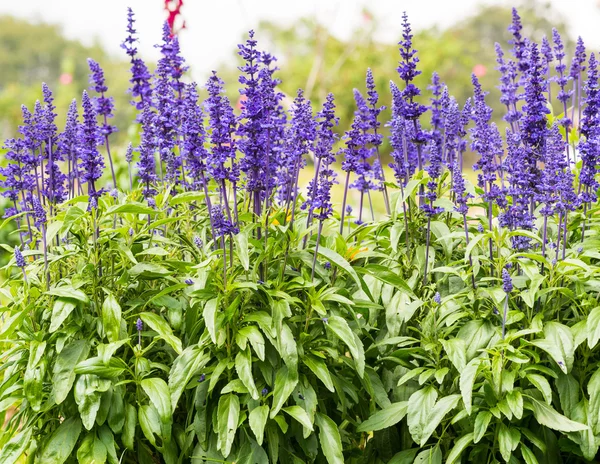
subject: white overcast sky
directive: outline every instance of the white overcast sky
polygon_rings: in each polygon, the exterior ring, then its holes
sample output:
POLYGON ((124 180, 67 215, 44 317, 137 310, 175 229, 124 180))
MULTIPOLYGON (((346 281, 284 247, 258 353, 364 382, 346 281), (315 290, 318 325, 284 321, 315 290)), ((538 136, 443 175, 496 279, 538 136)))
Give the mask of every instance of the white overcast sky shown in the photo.
MULTIPOLYGON (((185 0, 183 11, 188 27, 180 36, 183 53, 197 79, 202 79, 222 62, 231 60, 233 50, 244 32, 257 26, 260 20, 271 20, 286 24, 301 16, 314 15, 338 36, 347 37, 356 25, 362 21, 360 12, 366 4, 379 21, 378 39, 396 42, 400 35, 402 11, 406 10, 414 29, 435 26, 448 26, 476 10, 479 5, 500 3, 510 7, 514 2, 507 0, 185 0)), ((35 21, 43 21, 60 24, 67 36, 89 44, 98 39, 112 55, 123 53, 119 46, 125 35, 126 7, 131 6, 136 13, 141 55, 149 59, 156 59, 156 51, 152 45, 160 41, 161 25, 165 18, 162 0, 0 0, 0 14, 9 14, 35 21)), ((600 0, 550 0, 551 4, 566 18, 572 35, 581 35, 588 46, 600 49, 600 0)))

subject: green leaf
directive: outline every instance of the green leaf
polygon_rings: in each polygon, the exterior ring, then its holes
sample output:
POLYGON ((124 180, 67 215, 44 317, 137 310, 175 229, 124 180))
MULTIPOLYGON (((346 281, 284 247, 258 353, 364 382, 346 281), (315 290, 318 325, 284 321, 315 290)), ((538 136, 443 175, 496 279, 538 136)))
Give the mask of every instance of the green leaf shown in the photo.
POLYGON ((459 462, 462 454, 464 451, 470 444, 473 440, 473 433, 469 433, 462 436, 454 442, 454 445, 447 457, 445 464, 453 464, 459 462))
POLYGON ((168 385, 169 385, 171 405, 172 410, 175 411, 178 402, 185 388, 195 374, 211 359, 210 355, 204 354, 197 345, 193 345, 186 348, 181 355, 176 358, 169 373, 168 385))
POLYGON ((393 403, 388 407, 373 414, 365 421, 360 424, 357 428, 357 432, 367 432, 383 430, 394 425, 402 420, 406 416, 408 408, 408 401, 401 401, 403 402, 393 403))
POLYGON ((72 299, 64 298, 59 298, 54 301, 51 318, 51 323, 49 328, 49 332, 52 333, 59 329, 62 324, 71 313, 76 307, 76 303, 72 299))
POLYGON ((387 464, 412 464, 418 452, 419 452, 419 448, 412 448, 396 453, 393 457, 387 464))
POLYGON ((154 445, 156 445, 156 436, 161 436, 162 431, 160 418, 155 408, 151 405, 140 405, 138 412, 138 418, 140 426, 145 437, 154 445))
POLYGON ((135 279, 152 279, 163 278, 172 273, 164 267, 156 263, 150 262, 140 262, 129 269, 129 275, 135 279))
POLYGON ((4 464, 15 464, 31 444, 31 437, 33 430, 31 427, 26 427, 14 436, 0 450, 0 461, 4 464))
POLYGON ((328 464, 344 464, 343 450, 339 430, 337 424, 329 417, 319 413, 316 413, 316 423, 319 428, 319 439, 322 451, 327 460, 328 464))
POLYGON ((131 404, 127 403, 125 407, 125 421, 122 435, 121 435, 123 443, 127 449, 134 451, 134 443, 135 431, 137 424, 137 410, 131 404))
POLYGON ((492 417, 492 414, 488 411, 480 411, 477 415, 474 423, 473 440, 474 443, 478 443, 485 434, 486 432, 492 417))
POLYGON ((538 423, 554 430, 565 432, 574 432, 587 430, 588 426, 578 422, 573 421, 564 416, 546 404, 528 396, 528 401, 524 403, 526 408, 532 410, 538 423))
POLYGON ((77 459, 80 464, 102 464, 106 462, 107 456, 107 450, 104 444, 98 439, 96 437, 94 433, 88 433, 83 440, 77 452, 77 459))
POLYGON ((597 344, 600 339, 600 306, 593 309, 588 316, 586 325, 588 345, 590 349, 594 348, 597 344))
POLYGON ((548 322, 544 327, 545 338, 529 342, 547 352, 554 360, 566 375, 572 367, 574 360, 574 350, 573 335, 568 327, 557 322, 548 322))
POLYGON ((244 327, 238 331, 238 334, 247 338, 249 341, 255 353, 260 360, 263 361, 265 360, 265 341, 263 336, 257 326, 253 325, 248 326, 244 327))
POLYGON ((427 449, 420 452, 414 460, 414 464, 442 464, 442 453, 438 445, 433 448, 427 449))
POLYGON ((447 354, 449 359, 460 374, 466 366, 466 344, 464 340, 456 338, 446 340, 441 340, 442 345, 447 354))
POLYGON ((516 429, 512 428, 509 429, 507 426, 500 422, 498 430, 498 439, 499 449, 502 456, 505 462, 509 462, 511 458, 512 452, 516 449, 519 444, 521 436, 520 432, 516 429))
POLYGON ((357 342, 351 329, 345 319, 339 316, 330 316, 326 325, 341 341, 347 345, 353 358, 355 361, 357 372, 361 378, 364 376, 364 362, 365 364, 364 352, 362 352, 362 344, 360 341, 357 342), (360 343, 361 347, 359 348, 358 343, 360 343))
POLYGON ((60 424, 58 427, 46 441, 39 456, 39 462, 46 464, 62 464, 70 457, 77 442, 82 429, 82 425, 81 420, 77 417, 70 417, 60 424))
POLYGON ((83 425, 87 430, 91 430, 94 425, 97 413, 100 407, 101 399, 101 395, 100 390, 102 390, 99 377, 92 374, 83 374, 85 375, 80 375, 75 384, 74 393, 74 397, 77 404, 83 425))
POLYGON ((128 203, 120 205, 115 205, 110 207, 106 210, 106 214, 112 214, 129 213, 133 214, 154 215, 159 214, 160 211, 149 207, 141 203, 137 202, 128 201, 128 203))
POLYGON ((283 323, 277 339, 277 348, 284 362, 290 371, 297 370, 298 359, 297 346, 292 331, 287 323, 283 323))
POLYGON ((180 193, 173 197, 169 198, 169 204, 172 206, 200 201, 204 202, 205 197, 204 193, 193 191, 189 191, 191 192, 186 192, 180 193))
POLYGON ((249 259, 248 240, 248 236, 246 231, 240 231, 240 233, 234 235, 234 238, 236 246, 236 251, 241 264, 245 271, 249 271, 249 259))
POLYGON ((409 431, 413 439, 416 443, 420 443, 423 432, 427 424, 427 420, 435 404, 438 394, 433 386, 429 386, 413 393, 408 400, 407 421, 409 431))
POLYGON ((539 462, 535 456, 535 454, 523 443, 521 443, 520 448, 524 461, 527 464, 539 464, 539 462))
POLYGON ((269 412, 269 405, 262 405, 255 408, 250 412, 249 417, 249 425, 255 436, 258 444, 262 446, 264 435, 265 426, 268 418, 269 412))
POLYGON ((206 303, 203 310, 203 318, 207 329, 211 338, 212 343, 215 344, 218 342, 216 337, 217 333, 216 318, 216 314, 218 302, 218 298, 213 298, 206 303))
POLYGON ((159 378, 145 378, 140 383, 141 387, 150 399, 150 401, 156 410, 163 425, 164 432, 162 436, 166 440, 170 437, 170 433, 173 413, 170 400, 170 392, 167 383, 163 380, 159 378))
POLYGON ((294 390, 298 382, 298 375, 296 371, 289 371, 287 367, 283 365, 277 372, 274 385, 273 400, 270 418, 273 419, 278 413, 294 390))
POLYGON ((541 392, 544 398, 549 406, 552 402, 552 389, 547 379, 541 375, 532 373, 528 373, 526 376, 529 381, 541 392))
MULTIPOLYGON (((364 282, 360 279, 358 275, 352 266, 340 255, 334 251, 329 249, 325 247, 319 247, 317 254, 325 258, 332 263, 344 270, 355 282, 359 288, 365 289, 364 282)), ((370 293, 367 287, 365 292, 369 297, 370 293)))
POLYGON ((45 294, 56 296, 69 299, 73 299, 81 302, 87 304, 89 303, 89 299, 86 294, 82 291, 74 288, 64 286, 66 287, 57 287, 50 290, 45 294))
POLYGON ((218 436, 217 447, 221 452, 224 458, 227 458, 230 454, 237 429, 240 410, 239 398, 233 394, 227 394, 219 398, 217 416, 217 430, 218 436))
POLYGON ((424 446, 437 427, 448 413, 450 411, 456 407, 461 398, 460 394, 454 394, 441 398, 435 405, 428 415, 421 432, 420 442, 420 446, 424 446))
POLYGON ((389 284, 411 296, 415 296, 413 292, 406 282, 396 273, 392 271, 387 267, 381 265, 375 264, 370 264, 363 268, 367 273, 382 282, 389 284))
POLYGON ((52 388, 55 404, 61 404, 67 397, 72 388, 76 377, 75 370, 75 366, 87 357, 89 350, 89 342, 86 340, 78 340, 66 345, 57 357, 53 369, 52 388))
POLYGON ((158 315, 153 313, 145 312, 139 315, 143 322, 147 324, 150 328, 158 333, 160 338, 161 338, 167 343, 180 355, 182 352, 182 345, 181 340, 173 335, 171 328, 165 320, 158 315))
POLYGON ((506 398, 508 405, 510 409, 517 419, 521 420, 523 413, 523 398, 521 392, 517 390, 512 390, 507 393, 506 398))
POLYGON ((480 359, 476 358, 467 364, 460 374, 459 384, 461 393, 466 410, 469 415, 471 414, 472 406, 472 394, 475 381, 480 364, 480 359))
POLYGON ((248 347, 244 350, 240 350, 236 356, 235 361, 235 368, 240 379, 246 387, 254 400, 259 400, 259 394, 254 381, 254 377, 252 371, 252 360, 250 350, 248 347))
POLYGON ((295 405, 281 409, 295 419, 307 429, 313 432, 313 426, 310 418, 305 410, 299 406, 295 405))
POLYGON ((333 393, 335 391, 331 377, 330 373, 324 361, 314 356, 310 355, 305 355, 302 359, 303 363, 308 367, 319 380, 321 380, 327 389, 333 393))
POLYGON ((112 293, 110 293, 105 299, 102 306, 102 323, 108 339, 111 342, 116 342, 119 340, 119 336, 121 323, 121 307, 112 293))

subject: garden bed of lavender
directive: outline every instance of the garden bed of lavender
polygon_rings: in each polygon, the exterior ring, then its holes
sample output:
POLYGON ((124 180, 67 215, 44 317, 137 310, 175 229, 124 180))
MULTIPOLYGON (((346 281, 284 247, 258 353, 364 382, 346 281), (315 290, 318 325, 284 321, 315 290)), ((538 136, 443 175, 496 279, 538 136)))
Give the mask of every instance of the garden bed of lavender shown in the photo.
POLYGON ((10 205, 1 227, 11 231, 18 246, 2 245, 11 255, 1 287, 0 361, 0 462, 79 463, 393 463, 523 462, 527 463, 594 462, 600 445, 600 263, 597 183, 600 154, 600 92, 596 57, 579 43, 569 59, 556 31, 539 45, 523 36, 519 14, 513 10, 512 42, 497 49, 505 128, 493 125, 484 89, 473 75, 473 97, 458 103, 436 74, 426 90, 413 85, 419 69, 408 18, 404 17, 391 121, 382 121, 378 93, 369 69, 364 90, 355 90, 356 110, 350 130, 338 138, 335 100, 332 94, 317 108, 299 91, 290 108, 284 108, 274 57, 260 49, 253 31, 240 47, 242 111, 234 111, 216 72, 206 82, 207 100, 199 102, 197 84, 187 82, 178 40, 165 25, 160 59, 152 75, 137 54, 133 14, 130 9, 125 50, 131 59, 131 95, 138 112, 139 142, 124 149, 111 147, 113 105, 100 64, 89 60, 91 88, 71 105, 63 132, 56 128, 52 91, 44 84, 42 102, 24 111, 18 138, 7 141, 2 186, 10 205), (382 169, 382 126, 390 127, 392 170, 382 169), (476 154, 477 185, 466 181, 465 151, 476 154), (314 177, 306 187, 297 181, 306 163, 314 163, 314 177), (332 205, 331 186, 338 181, 345 187, 342 202, 332 205), (118 179, 114 167, 116 158, 126 157, 129 175, 118 179), (372 204, 384 204, 386 214, 376 219, 372 204))

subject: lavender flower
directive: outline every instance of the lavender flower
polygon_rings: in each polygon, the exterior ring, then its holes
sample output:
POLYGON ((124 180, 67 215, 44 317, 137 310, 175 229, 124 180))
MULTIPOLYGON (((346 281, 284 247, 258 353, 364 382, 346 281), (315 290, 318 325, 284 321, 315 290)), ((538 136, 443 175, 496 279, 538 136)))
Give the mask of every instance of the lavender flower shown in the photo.
POLYGON ((203 249, 203 243, 199 236, 194 236, 193 238, 193 242, 196 247, 201 250, 203 249))
POLYGON ((21 251, 18 247, 15 247, 14 250, 15 263, 17 267, 22 268, 26 267, 26 263, 21 251))
POLYGON ((502 286, 505 293, 508 294, 513 290, 513 286, 512 279, 507 269, 503 267, 502 274, 502 280, 503 284, 502 286))
POLYGON ((104 162, 98 148, 99 135, 95 112, 87 92, 84 89, 82 98, 83 118, 79 140, 78 152, 81 166, 81 181, 88 184, 88 196, 95 199, 102 194, 103 189, 97 190, 95 183, 102 176, 102 172, 104 168, 104 162))
POLYGON ((198 383, 201 383, 205 381, 206 377, 205 373, 201 374, 198 380, 198 383))
POLYGON ((600 163, 600 128, 598 125, 598 119, 600 116, 600 89, 598 85, 598 66, 596 55, 592 52, 589 59, 589 64, 587 72, 587 78, 584 88, 585 95, 584 99, 585 105, 580 125, 582 138, 579 143, 578 146, 582 161, 582 166, 579 178, 580 187, 579 200, 582 203, 589 203, 596 199, 595 191, 598 189, 599 185, 595 178, 598 171, 597 167, 600 163))
POLYGON ((100 96, 94 98, 94 103, 96 114, 104 119, 103 124, 101 128, 101 132, 104 136, 108 136, 117 130, 114 126, 108 124, 107 119, 113 117, 114 104, 112 97, 105 97, 105 93, 109 90, 105 83, 104 72, 98 63, 92 59, 88 57, 88 64, 91 72, 90 77, 90 82, 94 91, 100 94, 100 96))
POLYGON ((315 177, 309 186, 307 203, 310 207, 310 214, 317 210, 316 218, 322 221, 330 217, 333 211, 331 201, 330 191, 333 184, 336 183, 335 179, 336 175, 331 166, 335 161, 335 155, 332 150, 337 137, 332 128, 337 125, 339 121, 335 116, 335 111, 334 96, 330 92, 327 97, 322 109, 317 115, 316 143, 314 151, 317 161, 315 177))
POLYGON ((140 332, 143 330, 143 320, 142 322, 141 318, 138 318, 136 322, 136 329, 139 333, 140 332))
POLYGON ((269 389, 265 387, 261 390, 261 394, 263 397, 268 395, 269 391, 269 389))
POLYGON ((267 167, 267 156, 265 156, 263 119, 262 110, 262 96, 259 90, 259 70, 260 54, 256 48, 257 42, 254 38, 254 31, 251 30, 245 44, 238 45, 240 55, 246 64, 239 68, 243 74, 238 81, 245 87, 240 89, 240 93, 244 98, 242 102, 242 110, 239 120, 237 133, 240 137, 238 147, 244 156, 240 161, 240 168, 246 178, 246 189, 251 195, 255 214, 260 215, 262 207, 262 199, 263 193, 266 189, 266 182, 265 175, 267 167))
POLYGON ((521 19, 515 7, 512 10, 512 22, 508 29, 513 36, 513 40, 509 40, 509 44, 513 45, 512 53, 516 58, 519 70, 523 72, 527 71, 529 67, 529 63, 527 57, 527 40, 521 36, 522 26, 521 19))
POLYGON ((585 65, 586 57, 585 46, 581 37, 578 37, 575 51, 569 72, 569 76, 576 82, 580 77, 582 72, 585 71, 585 65))
POLYGON ((184 280, 184 284, 185 283, 188 285, 193 285, 194 283, 194 281, 190 278, 188 278, 184 280))
POLYGON ((465 182, 457 160, 454 165, 452 172, 452 188, 455 195, 455 210, 460 214, 464 216, 468 213, 468 208, 467 204, 469 199, 473 195, 466 193, 465 182))
POLYGON ((474 88, 474 116, 475 126, 470 130, 472 142, 471 149, 480 156, 477 162, 473 165, 473 169, 482 172, 478 174, 478 184, 484 191, 483 199, 490 204, 501 197, 500 192, 496 183, 500 167, 499 162, 503 152, 502 141, 496 125, 490 122, 492 111, 485 102, 485 95, 476 76, 472 74, 472 80, 474 88))
POLYGON ((234 113, 228 98, 223 95, 223 82, 214 70, 206 85, 209 95, 205 102, 205 106, 209 116, 210 130, 209 138, 213 148, 207 152, 207 168, 209 175, 219 183, 229 180, 235 185, 239 180, 239 172, 237 168, 234 135, 236 127, 236 122, 234 113))
POLYGON ((436 292, 434 296, 433 300, 436 304, 440 305, 442 301, 441 298, 441 296, 439 292, 436 292))
POLYGON ((517 123, 521 117, 521 113, 517 108, 517 104, 519 97, 517 93, 519 87, 517 66, 515 62, 511 60, 505 61, 503 52, 500 45, 496 42, 495 46, 498 66, 497 67, 501 74, 501 82, 500 89, 501 93, 500 102, 506 106, 507 112, 503 119, 510 124, 513 132, 515 132, 517 123))
POLYGON ((279 187, 279 200, 295 204, 298 192, 298 178, 300 170, 305 166, 306 162, 304 156, 312 149, 316 136, 316 123, 313 116, 313 112, 311 102, 304 98, 302 89, 298 89, 296 97, 292 106, 291 115, 291 123, 285 134, 285 144, 283 162, 279 168, 277 174, 277 183, 279 187))
POLYGON ((134 44, 138 41, 135 37, 136 31, 134 28, 134 14, 131 8, 128 8, 128 24, 127 29, 128 35, 123 43, 121 44, 121 48, 125 49, 130 58, 131 66, 131 75, 130 82, 132 85, 130 92, 133 98, 140 98, 139 102, 132 101, 131 103, 139 110, 143 109, 145 103, 150 103, 152 94, 152 91, 150 82, 151 76, 143 60, 137 57, 137 49, 134 44))
POLYGON ((156 190, 153 187, 158 178, 155 172, 155 157, 154 159, 155 148, 154 141, 155 143, 154 126, 155 114, 152 110, 149 104, 145 104, 141 118, 142 126, 142 132, 139 150, 140 156, 137 164, 138 170, 138 176, 144 188, 143 193, 145 198, 149 198, 156 194, 156 190))
POLYGON ((44 230, 47 220, 46 213, 42 205, 37 197, 33 196, 31 200, 32 200, 34 222, 36 227, 40 230, 44 230))
MULTIPOLYGON (((194 190, 200 190, 206 182, 205 178, 206 164, 208 153, 204 146, 205 140, 204 119, 202 111, 197 102, 198 96, 195 84, 190 84, 185 87, 183 99, 183 110, 181 129, 183 140, 184 154, 181 161, 186 164, 188 174, 191 179, 191 188, 194 190)), ((182 166, 182 183, 184 182, 183 165, 182 166)))
POLYGON ((171 80, 171 85, 173 89, 178 95, 180 100, 185 84, 181 82, 181 78, 188 68, 185 64, 185 61, 181 55, 178 37, 172 33, 167 20, 163 24, 162 44, 154 46, 160 49, 161 57, 157 65, 157 70, 161 68, 162 77, 171 80))
MULTIPOLYGON (((81 170, 80 171, 78 152, 78 135, 79 127, 77 102, 74 98, 69 107, 66 119, 65 128, 58 138, 57 149, 57 156, 62 160, 67 160, 68 173, 67 177, 68 183, 68 194, 75 195, 75 183, 80 184, 81 170)), ((82 187, 78 185, 80 192, 82 187)))
POLYGON ((225 217, 222 207, 217 205, 213 205, 210 212, 213 226, 215 231, 216 237, 222 237, 225 235, 234 235, 238 233, 239 229, 234 225, 233 225, 229 219, 225 217))

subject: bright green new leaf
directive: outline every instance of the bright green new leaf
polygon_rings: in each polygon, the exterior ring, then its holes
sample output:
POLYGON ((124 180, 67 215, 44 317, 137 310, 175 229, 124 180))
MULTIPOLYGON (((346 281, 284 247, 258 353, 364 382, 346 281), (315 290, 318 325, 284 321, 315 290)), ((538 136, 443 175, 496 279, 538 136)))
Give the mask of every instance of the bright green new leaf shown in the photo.
POLYGON ((325 362, 319 358, 315 356, 309 355, 305 355, 302 359, 303 362, 315 375, 325 386, 329 391, 334 392, 334 388, 330 373, 325 362))

